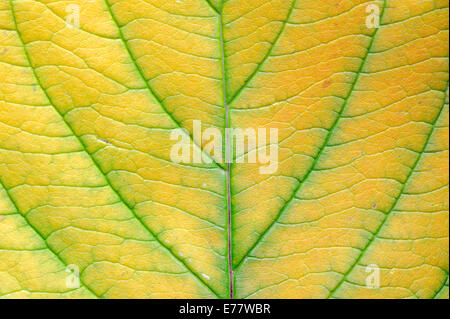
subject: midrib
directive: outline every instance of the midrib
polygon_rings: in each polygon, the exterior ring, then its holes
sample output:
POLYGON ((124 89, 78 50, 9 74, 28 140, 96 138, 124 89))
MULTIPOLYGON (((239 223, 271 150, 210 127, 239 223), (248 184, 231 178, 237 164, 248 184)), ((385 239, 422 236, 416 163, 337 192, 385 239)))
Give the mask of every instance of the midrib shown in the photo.
POLYGON ((230 137, 229 128, 231 128, 230 113, 230 107, 227 92, 227 78, 226 73, 225 48, 223 18, 223 0, 219 11, 215 11, 218 13, 221 57, 222 77, 223 100, 225 112, 225 158, 226 166, 225 171, 226 185, 227 219, 227 257, 228 279, 228 292, 230 300, 234 298, 234 275, 233 266, 232 243, 232 213, 231 190, 231 159, 233 154, 230 154, 230 148, 231 144, 230 137))

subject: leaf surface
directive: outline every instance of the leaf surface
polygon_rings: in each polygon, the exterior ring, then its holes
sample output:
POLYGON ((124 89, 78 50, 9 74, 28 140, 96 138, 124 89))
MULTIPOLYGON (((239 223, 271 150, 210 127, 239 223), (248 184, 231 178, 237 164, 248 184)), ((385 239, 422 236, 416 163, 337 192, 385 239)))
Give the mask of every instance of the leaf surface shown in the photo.
MULTIPOLYGON (((448 98, 448 0, 398 0, 352 1, 306 0, 70 0, 0 0, 0 297, 13 298, 448 298, 449 229, 448 158, 449 113, 448 98), (278 128, 278 171, 268 175, 260 173, 261 163, 224 163, 224 156, 206 154, 206 143, 194 133, 194 120, 200 120, 203 128, 219 128, 227 144, 225 128, 278 128), (175 163, 169 154, 176 143, 170 133, 182 127, 200 152, 212 159, 207 163, 175 163), (80 269, 79 288, 67 287, 68 269, 72 264, 80 269), (368 5, 380 9, 380 27, 367 27, 368 5), (367 266, 379 267, 379 288, 367 286, 367 266), (79 5, 79 28, 67 24, 68 5, 79 5)), ((241 155, 248 159, 256 149, 241 155)))

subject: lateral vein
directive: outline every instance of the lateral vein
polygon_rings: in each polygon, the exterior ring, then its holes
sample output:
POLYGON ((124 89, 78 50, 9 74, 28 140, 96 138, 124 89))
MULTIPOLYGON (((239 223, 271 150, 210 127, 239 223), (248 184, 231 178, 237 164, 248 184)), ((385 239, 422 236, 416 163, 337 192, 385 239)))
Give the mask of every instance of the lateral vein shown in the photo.
POLYGON ((231 98, 229 102, 230 106, 234 102, 243 91, 253 79, 260 71, 262 67, 271 55, 278 42, 285 30, 288 23, 291 18, 295 8, 298 0, 293 0, 292 6, 291 6, 287 16, 280 30, 269 49, 267 53, 260 62, 252 73, 244 83, 239 89, 231 98))
POLYGON ((413 164, 413 165, 400 189, 400 191, 389 210, 384 216, 380 224, 373 234, 370 239, 365 246, 361 251, 359 255, 349 269, 344 275, 334 289, 330 291, 328 298, 331 298, 339 289, 346 280, 350 274, 365 255, 369 248, 371 246, 386 223, 391 213, 396 207, 400 199, 404 193, 407 185, 423 155, 424 154, 435 129, 435 126, 441 115, 444 108, 446 98, 446 94, 444 91, 444 103, 433 122, 432 127, 421 150, 418 154, 416 159, 413 164))
POLYGON ((18 37, 23 47, 26 58, 37 83, 48 100, 62 120, 66 125, 73 135, 78 141, 90 158, 97 169, 104 178, 111 190, 120 200, 137 220, 155 240, 160 246, 164 248, 175 261, 179 263, 187 269, 200 284, 218 298, 220 298, 216 292, 184 261, 181 259, 157 237, 142 219, 131 207, 118 191, 113 187, 107 175, 103 171, 100 166, 91 154, 87 151, 87 147, 77 134, 76 135, 72 127, 67 122, 62 114, 55 105, 48 93, 44 88, 35 70, 32 65, 30 56, 27 50, 21 34, 19 31, 15 15, 13 0, 10 0, 12 14, 18 37))
MULTIPOLYGON (((369 43, 366 53, 355 76, 355 78, 344 102, 331 127, 328 132, 326 137, 319 150, 319 151, 310 167, 302 180, 298 180, 298 183, 291 196, 284 204, 276 217, 268 227, 263 232, 253 245, 241 259, 236 267, 236 271, 241 267, 243 263, 257 247, 278 221, 284 213, 290 206, 306 181, 315 169, 325 149, 334 133, 341 118, 348 105, 349 99, 354 90, 363 70, 377 34, 378 28, 374 32, 369 43)), ((387 0, 383 2, 382 13, 380 17, 380 22, 384 14, 387 0)))
MULTIPOLYGON (((169 118, 178 128, 183 129, 181 125, 175 118, 167 109, 164 104, 150 85, 146 79, 143 71, 139 64, 136 61, 127 41, 124 36, 121 27, 118 22, 116 17, 113 12, 109 0, 103 0, 113 21, 118 31, 120 39, 122 42, 129 56, 131 61, 139 76, 144 83, 150 94, 160 107, 166 114, 169 118)), ((209 158, 216 166, 222 170, 224 170, 223 166, 219 163, 210 154, 205 152, 203 148, 195 141, 190 133, 186 132, 190 140, 194 145, 194 146, 199 148, 203 154, 209 158)))
MULTIPOLYGON (((68 267, 69 263, 68 263, 62 259, 56 251, 48 244, 47 240, 41 232, 35 227, 29 221, 24 214, 21 214, 21 212, 18 207, 15 201, 12 197, 8 190, 5 186, 3 182, 0 177, 0 185, 4 190, 10 201, 13 205, 17 213, 21 215, 23 219, 27 224, 42 240, 48 251, 57 258, 60 263, 65 267, 68 267)), ((80 282, 86 289, 91 294, 96 298, 102 298, 94 292, 87 284, 85 284, 80 275, 80 279, 79 277, 80 282)))

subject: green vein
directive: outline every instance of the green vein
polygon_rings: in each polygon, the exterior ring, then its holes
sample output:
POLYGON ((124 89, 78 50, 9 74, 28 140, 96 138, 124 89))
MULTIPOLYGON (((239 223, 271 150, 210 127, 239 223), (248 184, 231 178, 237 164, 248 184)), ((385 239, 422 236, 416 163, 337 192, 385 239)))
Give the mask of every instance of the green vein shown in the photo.
POLYGON ((365 246, 361 251, 358 257, 336 286, 335 288, 330 291, 328 298, 331 298, 342 285, 356 266, 362 259, 369 248, 375 240, 388 219, 392 211, 394 211, 400 199, 404 193, 406 186, 414 172, 422 157, 422 155, 426 153, 426 149, 434 132, 434 128, 440 117, 444 109, 446 96, 444 91, 444 103, 436 117, 433 122, 431 132, 429 133, 421 150, 413 164, 413 165, 400 189, 400 191, 394 202, 388 212, 384 215, 383 219, 378 227, 375 232, 365 246))
MULTIPOLYGON (((3 182, 0 177, 0 185, 4 190, 10 201, 13 205, 18 214, 20 214, 29 227, 41 238, 48 251, 50 251, 66 269, 68 267, 69 263, 65 262, 53 249, 48 243, 46 239, 42 233, 30 223, 28 219, 24 215, 19 212, 21 212, 18 207, 15 201, 12 197, 8 190, 5 186, 3 182)), ((80 279, 79 277, 80 282, 87 291, 95 297, 98 298, 102 298, 94 292, 87 284, 85 284, 80 275, 80 279)))
MULTIPOLYGON (((224 148, 225 146, 225 160, 226 164, 225 181, 226 195, 227 217, 227 269, 228 274, 227 278, 228 282, 228 292, 230 300, 234 298, 234 279, 232 245, 232 205, 231 182, 231 172, 230 151, 231 143, 229 130, 226 130, 224 148)), ((228 102, 227 91, 226 59, 225 54, 224 24, 223 23, 223 2, 222 0, 220 10, 218 14, 218 18, 220 39, 221 64, 222 70, 222 80, 223 100, 225 112, 225 128, 231 128, 230 107, 228 102)))
MULTIPOLYGON (((122 42, 133 65, 142 81, 143 81, 148 91, 155 101, 166 114, 176 127, 183 129, 183 127, 167 109, 164 104, 150 85, 146 79, 143 70, 136 60, 128 44, 128 40, 124 36, 120 25, 117 19, 112 10, 112 6, 110 4, 108 0, 103 0, 111 17, 118 31, 120 39, 122 42)), ((224 170, 224 167, 213 158, 210 154, 205 152, 203 148, 195 141, 193 139, 192 134, 186 133, 193 144, 200 149, 202 153, 206 156, 220 169, 224 170)))
POLYGON ((160 240, 140 217, 135 212, 116 189, 112 185, 107 175, 102 170, 97 162, 87 150, 86 146, 79 136, 75 134, 72 128, 64 118, 53 102, 47 91, 44 88, 35 70, 32 66, 31 59, 27 50, 21 34, 19 31, 15 15, 13 0, 10 0, 10 2, 13 20, 18 37, 24 49, 24 53, 30 67, 37 83, 57 113, 80 144, 91 159, 93 163, 101 174, 102 174, 111 190, 120 200, 144 228, 152 235, 156 242, 167 251, 172 258, 186 268, 202 286, 206 287, 209 291, 217 297, 220 298, 216 292, 183 260, 178 257, 172 250, 165 245, 160 240))
POLYGON ((297 3, 297 0, 293 0, 292 5, 285 20, 282 25, 279 32, 273 42, 270 48, 267 53, 264 57, 244 83, 239 89, 231 98, 229 102, 230 106, 232 104, 249 84, 257 74, 258 74, 262 67, 270 56, 271 56, 273 51, 276 46, 276 45, 284 32, 289 21, 293 13, 297 3))
MULTIPOLYGON (((374 31, 372 36, 365 55, 356 74, 355 78, 345 100, 330 129, 319 151, 312 164, 306 173, 302 181, 299 181, 291 196, 282 207, 276 217, 255 242, 245 255, 241 259, 235 268, 236 270, 241 267, 246 258, 254 251, 264 238, 274 226, 289 207, 304 184, 316 167, 321 157, 336 129, 339 121, 347 107, 351 96, 361 75, 368 58, 369 53, 370 53, 379 28, 374 31)), ((380 19, 381 20, 384 14, 387 0, 383 1, 382 13, 380 19)))
POLYGON ((216 13, 219 15, 221 14, 217 8, 212 4, 210 0, 205 0, 205 1, 210 8, 216 13))
POLYGON ((443 291, 447 286, 448 289, 449 283, 449 276, 447 273, 447 276, 442 285, 436 292, 432 297, 431 299, 436 299, 443 291))
POLYGON ((402 186, 398 195, 392 205, 389 211, 384 215, 383 219, 378 227, 370 239, 365 246, 361 251, 358 257, 345 274, 335 288, 330 291, 328 298, 331 298, 342 285, 356 266, 361 260, 365 255, 369 248, 375 240, 383 227, 387 221, 390 215, 395 209, 406 188, 407 185, 423 155, 424 154, 435 129, 435 126, 441 115, 444 109, 445 101, 446 99, 444 91, 444 103, 436 117, 432 123, 432 128, 422 148, 417 157, 402 186))

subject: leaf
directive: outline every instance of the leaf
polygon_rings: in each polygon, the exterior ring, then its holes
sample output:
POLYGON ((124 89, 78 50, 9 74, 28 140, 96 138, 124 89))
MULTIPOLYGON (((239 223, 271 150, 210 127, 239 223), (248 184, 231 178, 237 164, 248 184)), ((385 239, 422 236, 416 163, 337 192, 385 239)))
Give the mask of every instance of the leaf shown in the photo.
POLYGON ((448 298, 449 222, 448 169, 448 0, 398 0, 354 1, 298 0, 70 0, 0 0, 0 297, 11 298, 448 298), (169 154, 176 143, 169 136, 182 127, 206 156, 206 143, 193 133, 194 120, 200 120, 203 128, 234 128, 278 128, 278 171, 268 175, 259 173, 263 163, 224 163, 224 158, 213 153, 210 163, 175 163, 169 154), (379 8, 381 26, 371 28, 366 21, 379 8), (379 287, 367 283, 379 271, 379 287), (73 25, 79 8, 79 27, 73 25))

